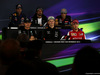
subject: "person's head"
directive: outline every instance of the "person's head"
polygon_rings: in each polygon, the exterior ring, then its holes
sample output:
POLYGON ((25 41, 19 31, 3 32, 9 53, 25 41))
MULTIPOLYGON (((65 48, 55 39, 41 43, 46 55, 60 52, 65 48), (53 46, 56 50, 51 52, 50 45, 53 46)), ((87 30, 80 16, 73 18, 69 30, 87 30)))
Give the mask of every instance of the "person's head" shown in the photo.
POLYGON ((77 19, 74 19, 72 22, 72 26, 71 24, 72 29, 77 30, 78 30, 79 22, 77 19))
POLYGON ((75 69, 78 75, 85 75, 86 71, 88 73, 94 73, 95 71, 95 73, 99 72, 100 66, 100 56, 98 51, 96 51, 98 50, 94 48, 89 46, 85 46, 87 47, 84 47, 77 52, 75 57, 74 62, 75 69), (98 68, 99 68, 99 69, 98 70, 98 68))
POLYGON ((29 18, 25 18, 24 23, 24 24, 26 28, 30 28, 31 24, 31 20, 29 18))
POLYGON ((13 39, 9 39, 7 40, 6 40, 1 43, 0 50, 0 57, 2 61, 10 62, 11 61, 15 60, 19 57, 20 45, 18 41, 13 39))
POLYGON ((48 17, 48 24, 50 28, 54 28, 55 20, 56 19, 52 16, 48 17))
POLYGON ((40 17, 38 16, 42 17, 43 13, 43 9, 42 8, 37 8, 36 11, 37 17, 40 17))
POLYGON ((41 57, 41 52, 42 46, 43 44, 41 40, 33 40, 35 41, 30 41, 28 44, 28 50, 26 52, 25 58, 27 59, 31 59, 35 57, 41 57))
POLYGON ((23 13, 22 12, 22 5, 18 4, 16 6, 16 12, 19 14, 23 13))
POLYGON ((64 20, 65 19, 67 14, 67 10, 64 8, 62 9, 61 10, 61 16, 64 20))
POLYGON ((27 34, 24 34, 22 33, 18 35, 17 40, 20 42, 28 42, 29 40, 29 36, 28 38, 27 34))

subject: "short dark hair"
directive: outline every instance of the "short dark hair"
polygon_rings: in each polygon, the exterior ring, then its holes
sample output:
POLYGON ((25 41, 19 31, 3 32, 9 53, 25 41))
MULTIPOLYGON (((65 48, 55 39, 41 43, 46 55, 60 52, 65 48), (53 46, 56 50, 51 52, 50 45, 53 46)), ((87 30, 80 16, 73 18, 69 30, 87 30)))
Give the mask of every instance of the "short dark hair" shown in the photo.
POLYGON ((28 42, 29 40, 29 36, 28 38, 27 34, 22 33, 18 35, 17 40, 20 42, 28 42))
POLYGON ((22 33, 18 35, 17 39, 20 43, 20 47, 25 48, 27 47, 27 43, 29 42, 29 38, 27 34, 22 33))
POLYGON ((39 9, 41 9, 43 13, 43 8, 39 7, 36 9, 36 13, 39 9))

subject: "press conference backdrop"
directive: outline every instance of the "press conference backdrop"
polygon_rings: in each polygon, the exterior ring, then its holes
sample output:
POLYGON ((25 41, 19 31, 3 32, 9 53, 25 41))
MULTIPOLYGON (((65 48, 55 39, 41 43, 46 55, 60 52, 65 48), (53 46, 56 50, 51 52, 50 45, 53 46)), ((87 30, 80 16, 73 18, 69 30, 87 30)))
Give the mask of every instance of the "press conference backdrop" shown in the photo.
MULTIPOLYGON (((2 33, 2 29, 3 27, 7 27, 9 22, 9 18, 10 14, 14 12, 16 4, 22 4, 23 6, 23 12, 27 15, 25 16, 29 17, 33 16, 37 7, 42 7, 44 9, 44 13, 48 18, 48 16, 52 16, 57 17, 55 16, 60 15, 60 11, 62 8, 66 8, 68 13, 72 18, 73 19, 78 19, 80 23, 79 28, 83 28, 84 33, 85 31, 86 37, 86 38, 92 40, 94 42, 99 42, 100 40, 100 4, 100 0, 69 0, 8 0, 10 1, 4 0, 0 0, 0 33, 2 33)), ((43 52, 42 59, 47 61, 55 65, 59 68, 59 70, 61 73, 66 72, 71 70, 71 65, 73 62, 75 53, 81 48, 85 46, 85 45, 89 45, 94 47, 98 49, 99 51, 100 47, 99 48, 100 44, 94 43, 96 44, 93 43, 89 44, 60 44, 54 45, 56 44, 50 44, 48 45, 43 47, 43 52), (48 48, 45 47, 49 46, 48 47, 48 48)), ((2 39, 2 34, 0 35, 0 39, 2 39)))

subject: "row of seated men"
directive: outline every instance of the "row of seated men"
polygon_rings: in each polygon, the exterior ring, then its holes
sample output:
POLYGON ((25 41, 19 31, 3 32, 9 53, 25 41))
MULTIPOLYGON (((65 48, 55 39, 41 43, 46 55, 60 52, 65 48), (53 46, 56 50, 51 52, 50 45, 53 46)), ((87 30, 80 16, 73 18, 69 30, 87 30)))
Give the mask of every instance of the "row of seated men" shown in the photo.
POLYGON ((84 32, 78 28, 79 24, 79 21, 76 19, 72 21, 71 22, 71 18, 70 16, 66 16, 67 11, 66 9, 62 9, 61 11, 61 15, 56 18, 56 20, 53 16, 49 16, 47 19, 47 17, 43 15, 43 10, 42 8, 38 8, 36 11, 36 13, 32 19, 27 18, 27 17, 22 14, 22 7, 21 5, 17 5, 16 8, 16 13, 13 14, 10 19, 11 19, 11 21, 9 25, 9 27, 13 27, 15 26, 19 27, 19 34, 27 34, 29 38, 34 40, 38 39, 47 40, 60 40, 64 39, 71 40, 84 40, 86 39, 85 36, 84 32), (55 26, 60 24, 61 25, 65 25, 63 26, 69 25, 69 22, 72 24, 70 25, 72 29, 72 30, 67 33, 67 31, 65 36, 61 36, 61 34, 59 30, 58 29, 57 30, 55 26), (41 31, 38 33, 37 30, 34 30, 30 28, 30 27, 34 25, 37 26, 43 26, 43 22, 44 23, 47 23, 45 24, 44 25, 47 25, 45 30, 41 31), (19 13, 20 15, 17 14, 19 13), (66 21, 67 20, 69 21, 66 21))
MULTIPOLYGON (((27 16, 23 13, 22 9, 22 5, 18 4, 17 6, 16 4, 16 10, 12 15, 11 13, 10 20, 9 27, 15 27, 20 26, 24 26, 24 21, 26 17, 27 16)), ((43 9, 39 7, 39 8, 36 9, 36 12, 33 17, 31 17, 32 26, 45 26, 47 23, 48 19, 43 13, 43 9)), ((65 9, 61 9, 61 15, 57 16, 55 22, 56 20, 55 25, 58 26, 66 26, 70 24, 72 20, 71 21, 71 17, 67 15, 67 10, 65 9)))
POLYGON ((31 29, 31 20, 27 18, 25 20, 24 24, 25 26, 24 27, 20 27, 18 30, 18 34, 25 34, 30 38, 34 40, 38 39, 45 40, 53 40, 51 41, 58 40, 65 40, 63 39, 68 40, 85 40, 85 36, 84 32, 80 29, 78 28, 79 24, 78 20, 75 19, 75 21, 74 19, 71 26, 73 30, 72 30, 67 33, 66 31, 66 35, 62 36, 61 37, 61 33, 59 29, 56 29, 55 24, 54 26, 55 22, 55 18, 52 16, 51 15, 48 19, 48 27, 45 27, 47 28, 39 31, 35 29, 31 29))

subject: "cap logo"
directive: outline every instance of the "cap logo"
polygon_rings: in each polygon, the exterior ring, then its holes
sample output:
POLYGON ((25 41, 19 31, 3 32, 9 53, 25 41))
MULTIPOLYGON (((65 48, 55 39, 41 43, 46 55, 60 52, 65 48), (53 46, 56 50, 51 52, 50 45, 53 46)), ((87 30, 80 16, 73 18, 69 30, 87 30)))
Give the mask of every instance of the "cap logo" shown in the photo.
POLYGON ((21 7, 21 5, 18 5, 18 7, 21 7))
POLYGON ((65 9, 62 9, 63 12, 66 12, 65 9))

